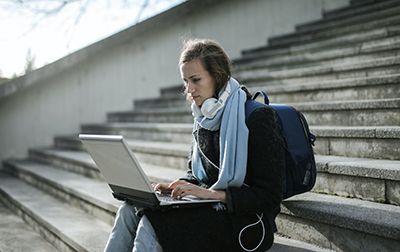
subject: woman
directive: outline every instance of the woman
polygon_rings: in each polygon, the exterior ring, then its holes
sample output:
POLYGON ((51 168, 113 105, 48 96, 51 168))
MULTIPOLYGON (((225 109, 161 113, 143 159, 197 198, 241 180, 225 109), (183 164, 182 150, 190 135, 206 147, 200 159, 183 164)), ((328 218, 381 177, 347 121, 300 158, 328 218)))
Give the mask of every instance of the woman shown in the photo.
POLYGON ((189 40, 185 45, 179 63, 181 75, 184 82, 188 100, 192 102, 192 108, 194 119, 193 144, 186 176, 169 184, 162 183, 153 185, 155 190, 169 194, 176 199, 190 195, 205 199, 218 199, 222 202, 216 205, 163 211, 153 211, 146 209, 136 212, 134 207, 124 202, 119 211, 105 251, 171 251, 264 251, 270 248, 273 242, 273 235, 267 213, 273 213, 273 219, 279 213, 282 194, 284 155, 283 141, 278 132, 274 111, 266 106, 256 109, 245 123, 245 101, 251 97, 244 87, 240 88, 238 82, 231 77, 231 62, 220 45, 211 40, 189 40))

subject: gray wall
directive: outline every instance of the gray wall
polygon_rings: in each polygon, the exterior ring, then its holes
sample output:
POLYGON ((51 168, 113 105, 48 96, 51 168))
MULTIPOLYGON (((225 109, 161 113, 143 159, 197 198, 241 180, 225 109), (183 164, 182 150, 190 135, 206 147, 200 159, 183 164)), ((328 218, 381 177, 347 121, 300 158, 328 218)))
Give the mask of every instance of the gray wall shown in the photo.
POLYGON ((180 37, 185 35, 214 39, 221 43, 232 59, 240 57, 241 50, 265 45, 268 37, 292 32, 297 24, 321 18, 322 11, 342 6, 348 4, 348 0, 191 0, 168 11, 98 42, 27 75, 0 85, 0 159, 26 157, 28 148, 52 145, 53 136, 79 133, 81 123, 105 122, 107 112, 132 110, 132 100, 141 98, 158 97, 160 88, 181 83, 177 63, 179 56, 180 37))

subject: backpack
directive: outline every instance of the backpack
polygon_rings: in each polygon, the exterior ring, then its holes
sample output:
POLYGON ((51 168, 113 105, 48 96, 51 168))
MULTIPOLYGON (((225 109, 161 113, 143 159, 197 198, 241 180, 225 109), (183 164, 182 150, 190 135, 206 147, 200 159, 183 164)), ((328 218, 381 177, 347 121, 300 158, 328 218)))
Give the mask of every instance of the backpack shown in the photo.
POLYGON ((262 91, 257 91, 252 98, 246 101, 245 105, 246 123, 252 112, 256 109, 262 106, 269 106, 274 109, 276 115, 278 128, 285 143, 285 163, 283 189, 283 199, 286 199, 292 196, 306 192, 312 189, 316 181, 317 172, 313 148, 316 137, 310 131, 306 120, 302 113, 290 106, 278 104, 269 104, 269 100, 266 94, 262 91), (255 100, 259 94, 263 95, 265 104, 255 101, 255 100))

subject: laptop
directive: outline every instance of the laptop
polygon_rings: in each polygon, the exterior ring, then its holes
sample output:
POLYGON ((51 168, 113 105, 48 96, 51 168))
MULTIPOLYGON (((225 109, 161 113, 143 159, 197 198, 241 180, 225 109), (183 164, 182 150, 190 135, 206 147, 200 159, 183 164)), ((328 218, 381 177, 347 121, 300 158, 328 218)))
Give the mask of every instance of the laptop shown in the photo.
POLYGON ((112 191, 113 195, 116 199, 126 201, 137 207, 148 207, 152 209, 177 208, 188 207, 194 207, 206 204, 217 204, 220 200, 204 200, 189 196, 181 199, 175 199, 167 195, 160 194, 154 190, 149 180, 126 141, 122 135, 108 135, 80 134, 79 137, 84 146, 89 153, 107 182, 112 191))

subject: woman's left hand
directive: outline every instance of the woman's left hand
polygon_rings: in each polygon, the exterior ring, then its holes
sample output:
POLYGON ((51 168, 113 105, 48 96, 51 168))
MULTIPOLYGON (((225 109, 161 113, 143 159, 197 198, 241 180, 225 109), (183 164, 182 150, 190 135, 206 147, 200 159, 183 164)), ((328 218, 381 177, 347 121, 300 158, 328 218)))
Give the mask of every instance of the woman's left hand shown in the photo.
POLYGON ((224 203, 226 203, 226 195, 225 191, 223 191, 208 189, 200 187, 191 183, 176 184, 172 183, 168 186, 172 189, 171 196, 175 198, 181 198, 190 195, 194 196, 201 199, 216 199, 220 200, 224 203))

